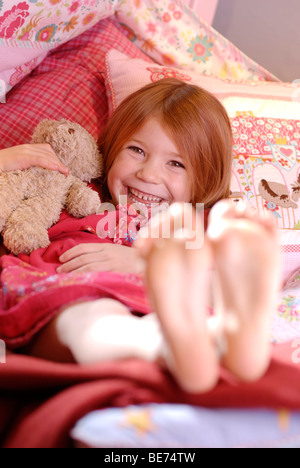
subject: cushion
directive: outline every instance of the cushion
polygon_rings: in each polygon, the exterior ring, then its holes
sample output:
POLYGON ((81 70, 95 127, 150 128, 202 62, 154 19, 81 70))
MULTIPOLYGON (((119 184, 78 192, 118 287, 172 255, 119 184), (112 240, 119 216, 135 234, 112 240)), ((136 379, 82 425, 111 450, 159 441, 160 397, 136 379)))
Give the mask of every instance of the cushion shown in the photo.
MULTIPOLYGON (((275 80, 275 77, 244 54, 230 42, 211 27, 197 15, 196 10, 201 7, 199 1, 165 0, 127 0, 118 3, 116 14, 119 21, 124 27, 128 35, 133 42, 156 62, 168 66, 174 66, 184 69, 191 69, 197 72, 226 79, 251 80, 275 80), (192 9, 187 5, 193 5, 192 9)), ((204 3, 212 3, 210 0, 204 3)))
POLYGON ((46 56, 48 52, 54 48, 79 35, 94 25, 101 19, 110 16, 113 12, 113 3, 109 0, 90 0, 86 2, 62 2, 58 0, 44 0, 40 2, 33 0, 28 0, 10 1, 0 1, 0 53, 1 57, 0 72, 0 102, 5 102, 5 94, 25 76, 33 70, 46 56))
POLYGON ((228 78, 272 80, 276 78, 253 61, 203 21, 181 0, 159 0, 128 0, 121 2, 117 0, 95 0, 64 2, 60 0, 30 0, 4 1, 0 0, 0 102, 5 102, 7 92, 11 89, 25 76, 41 63, 49 51, 81 34, 102 19, 112 16, 115 12, 129 39, 153 59, 161 63, 193 68, 200 72, 228 78))
POLYGON ((294 84, 271 82, 240 82, 225 80, 171 67, 147 63, 140 59, 131 59, 118 51, 112 50, 106 56, 106 78, 110 112, 114 110, 126 96, 149 83, 167 77, 174 77, 200 86, 215 94, 223 103, 231 119, 234 142, 231 195, 236 201, 243 200, 260 213, 267 211, 273 214, 279 227, 282 231, 282 243, 284 254, 282 258, 283 281, 299 266, 300 242, 300 169, 298 162, 300 155, 300 101, 296 97, 294 84))
POLYGON ((64 118, 78 123, 84 127, 97 139, 101 132, 107 119, 107 102, 104 79, 105 71, 105 56, 108 50, 114 47, 132 57, 137 57, 149 60, 124 34, 123 30, 115 20, 107 19, 97 23, 95 26, 76 38, 50 52, 45 60, 30 75, 26 77, 8 93, 6 104, 0 104, 0 149, 30 142, 34 128, 40 121, 46 118, 58 120, 64 118))
POLYGON ((106 56, 107 85, 110 103, 110 110, 113 111, 127 95, 149 83, 167 77, 174 77, 201 86, 214 94, 222 101, 231 117, 243 112, 250 112, 256 116, 269 117, 298 118, 299 114, 300 102, 295 96, 295 88, 294 84, 275 82, 225 80, 192 71, 187 69, 183 70, 169 66, 161 66, 157 64, 150 66, 142 60, 132 60, 125 55, 115 50, 111 50, 106 56))

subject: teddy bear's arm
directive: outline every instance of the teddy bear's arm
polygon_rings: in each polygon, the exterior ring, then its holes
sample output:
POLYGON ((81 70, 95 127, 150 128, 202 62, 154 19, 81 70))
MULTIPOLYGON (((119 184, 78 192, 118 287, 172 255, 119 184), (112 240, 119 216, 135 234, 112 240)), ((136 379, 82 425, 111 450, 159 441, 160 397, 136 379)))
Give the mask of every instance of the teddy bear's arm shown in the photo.
POLYGON ((0 175, 0 232, 2 232, 7 220, 11 214, 17 207, 24 198, 24 189, 22 181, 22 177, 20 172, 8 172, 0 175))
POLYGON ((99 207, 100 207, 101 203, 99 196, 97 193, 80 180, 74 177, 74 181, 69 190, 66 203, 66 208, 69 213, 73 216, 79 218, 91 215, 92 214, 96 214, 99 207))
POLYGON ((47 229, 58 221, 62 208, 62 200, 58 197, 52 196, 49 191, 44 195, 36 196, 25 200, 16 208, 8 219, 5 227, 3 231, 3 238, 5 247, 11 252, 16 255, 23 253, 29 254, 33 251, 39 248, 46 248, 50 243, 47 229))

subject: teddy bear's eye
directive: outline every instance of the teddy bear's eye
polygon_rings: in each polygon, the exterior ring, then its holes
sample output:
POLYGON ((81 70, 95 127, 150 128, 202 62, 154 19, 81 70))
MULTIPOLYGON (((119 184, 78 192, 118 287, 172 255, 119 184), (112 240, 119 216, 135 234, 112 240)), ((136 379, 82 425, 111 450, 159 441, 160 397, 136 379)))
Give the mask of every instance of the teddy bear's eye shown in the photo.
POLYGON ((70 134, 74 134, 75 132, 75 130, 71 128, 69 128, 68 133, 70 134))

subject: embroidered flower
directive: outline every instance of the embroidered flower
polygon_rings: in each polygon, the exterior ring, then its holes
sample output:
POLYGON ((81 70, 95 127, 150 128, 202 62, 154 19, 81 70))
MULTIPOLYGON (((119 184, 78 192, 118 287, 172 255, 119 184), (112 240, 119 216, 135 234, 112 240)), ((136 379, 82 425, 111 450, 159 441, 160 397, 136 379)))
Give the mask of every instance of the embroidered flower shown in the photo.
POLYGON ((171 68, 165 68, 167 67, 159 68, 154 68, 150 67, 146 69, 151 72, 151 76, 150 78, 152 82, 158 81, 162 79, 169 78, 176 78, 180 80, 187 81, 191 81, 192 78, 189 75, 181 73, 171 68))
POLYGON ((130 27, 123 23, 120 23, 121 26, 124 31, 123 31, 128 39, 132 42, 135 42, 137 39, 137 37, 135 33, 130 27))
POLYGON ((191 43, 191 47, 186 51, 188 52, 192 55, 193 61, 200 63, 201 62, 206 63, 206 62, 212 55, 211 51, 213 46, 212 42, 208 41, 208 36, 202 37, 204 36, 197 36, 191 43))
POLYGON ((278 159, 278 163, 282 166, 285 167, 289 166, 289 161, 286 160, 282 158, 280 159, 278 159))
POLYGON ((182 17, 182 13, 179 11, 175 11, 173 15, 174 19, 176 20, 180 20, 182 17))
POLYGON ((282 303, 277 309, 281 317, 289 321, 289 322, 298 321, 300 320, 300 314, 299 307, 300 303, 299 299, 295 296, 290 295, 287 297, 282 298, 282 303))
POLYGON ((127 243, 131 244, 136 240, 137 236, 137 234, 131 230, 129 230, 129 231, 126 235, 125 242, 129 242, 127 243))
POLYGON ((149 51, 154 51, 154 50, 156 46, 156 42, 149 38, 150 39, 145 40, 142 45, 142 47, 146 52, 149 51))
POLYGON ((96 13, 94 12, 89 14, 83 19, 83 22, 82 20, 83 25, 87 25, 92 22, 96 15, 96 13))
POLYGON ((29 15, 28 11, 29 7, 26 2, 22 2, 17 5, 13 6, 11 10, 6 11, 3 16, 0 17, 0 38, 11 38, 20 27, 24 24, 25 20, 29 15))
POLYGON ((169 23, 172 19, 170 14, 169 13, 165 13, 162 18, 163 18, 163 21, 167 23, 169 23))
POLYGON ((50 42, 51 40, 54 36, 58 28, 59 27, 54 24, 52 24, 41 29, 36 35, 36 41, 45 42, 50 42))
POLYGON ((80 2, 76 1, 74 2, 73 2, 71 6, 69 8, 69 13, 71 14, 76 13, 76 12, 80 6, 81 5, 80 2))
POLYGON ((279 206, 277 205, 273 202, 268 202, 266 201, 264 205, 264 206, 268 211, 275 212, 279 210, 279 206))
POLYGON ((176 61, 174 57, 170 54, 162 54, 162 60, 165 65, 169 65, 170 66, 175 65, 176 61))
POLYGON ((64 22, 64 27, 63 32, 68 32, 72 29, 76 29, 75 28, 78 23, 78 16, 73 16, 70 21, 65 23, 64 22))
POLYGON ((157 27, 154 23, 150 22, 148 23, 147 24, 147 28, 148 26, 147 33, 154 34, 157 32, 157 27))

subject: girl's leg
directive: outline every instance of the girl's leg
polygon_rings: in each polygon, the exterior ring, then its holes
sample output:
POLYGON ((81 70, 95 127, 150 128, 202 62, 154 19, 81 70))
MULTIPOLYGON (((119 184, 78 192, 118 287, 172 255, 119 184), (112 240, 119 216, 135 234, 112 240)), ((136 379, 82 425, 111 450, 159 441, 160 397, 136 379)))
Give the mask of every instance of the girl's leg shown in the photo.
POLYGON ((258 380, 266 371, 270 363, 271 346, 270 341, 271 319, 276 306, 276 302, 280 286, 280 248, 278 232, 274 219, 270 217, 259 218, 257 214, 244 206, 234 207, 232 201, 223 201, 216 205, 211 212, 208 234, 214 254, 214 258, 217 280, 217 288, 215 288, 216 306, 221 308, 224 315, 224 328, 227 344, 227 351, 224 357, 224 365, 242 380, 258 380))
POLYGON ((214 336, 210 331, 208 325, 208 308, 210 300, 210 279, 209 270, 211 263, 211 250, 208 242, 199 250, 186 250, 186 240, 172 239, 166 239, 154 244, 148 255, 146 271, 146 276, 149 292, 156 312, 161 323, 167 346, 164 357, 169 369, 183 389, 191 393, 199 393, 211 390, 217 383, 219 376, 219 355, 214 336))
POLYGON ((277 231, 273 219, 260 219, 250 211, 236 209, 230 200, 217 204, 211 215, 207 240, 200 250, 186 250, 184 240, 171 239, 154 242, 141 241, 140 248, 147 262, 146 276, 152 300, 161 323, 166 340, 169 346, 168 365, 182 387, 189 391, 202 392, 214 386, 219 374, 219 363, 220 351, 223 352, 223 364, 239 378, 246 381, 258 380, 265 372, 270 362, 270 323, 279 286, 279 245, 277 231), (214 305, 217 309, 217 316, 223 334, 215 336, 208 328, 207 308, 210 285, 207 271, 211 265, 212 259, 216 272, 217 288, 213 286, 214 305))
POLYGON ((133 316, 127 307, 113 299, 101 299, 99 300, 77 304, 63 311, 56 320, 55 328, 59 342, 69 349, 76 361, 81 364, 92 364, 104 361, 137 358, 149 361, 156 361, 161 351, 163 338, 160 330, 160 326, 154 314, 140 318, 133 316))

